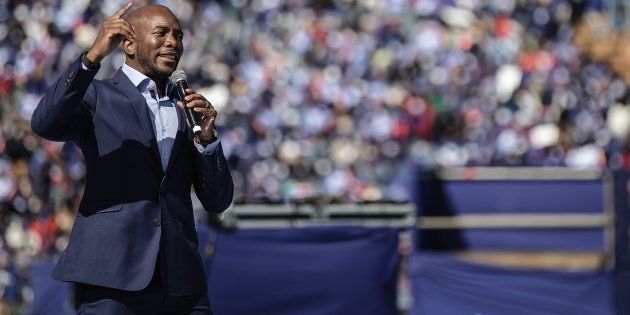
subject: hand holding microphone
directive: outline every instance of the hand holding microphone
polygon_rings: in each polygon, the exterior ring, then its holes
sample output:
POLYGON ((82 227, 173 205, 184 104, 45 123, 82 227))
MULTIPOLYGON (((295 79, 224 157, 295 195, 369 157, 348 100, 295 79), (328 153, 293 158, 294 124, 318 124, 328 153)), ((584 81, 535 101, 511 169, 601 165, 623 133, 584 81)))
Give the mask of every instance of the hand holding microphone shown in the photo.
POLYGON ((178 94, 179 100, 177 104, 184 110, 186 118, 197 139, 204 145, 213 141, 215 137, 214 126, 214 122, 216 118, 217 112, 208 100, 204 97, 188 87, 186 73, 181 70, 177 70, 171 75, 171 80, 174 84, 178 94))

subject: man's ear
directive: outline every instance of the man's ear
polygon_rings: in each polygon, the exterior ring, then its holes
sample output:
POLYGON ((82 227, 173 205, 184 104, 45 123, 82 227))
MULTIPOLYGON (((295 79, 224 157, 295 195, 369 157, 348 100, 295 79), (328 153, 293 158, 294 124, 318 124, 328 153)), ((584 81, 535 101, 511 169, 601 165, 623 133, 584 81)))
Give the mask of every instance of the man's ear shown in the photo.
POLYGON ((127 39, 123 39, 122 43, 122 47, 125 52, 126 55, 136 56, 135 55, 136 46, 135 41, 131 41, 127 39))

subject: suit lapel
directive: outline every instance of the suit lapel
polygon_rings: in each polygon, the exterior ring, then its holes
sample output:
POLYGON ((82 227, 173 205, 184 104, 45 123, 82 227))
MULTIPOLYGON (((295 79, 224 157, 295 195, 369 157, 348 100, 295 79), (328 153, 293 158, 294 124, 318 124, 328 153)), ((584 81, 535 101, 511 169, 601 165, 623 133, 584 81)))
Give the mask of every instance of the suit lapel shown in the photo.
POLYGON ((113 77, 113 82, 116 87, 127 96, 134 108, 146 137, 149 141, 155 162, 156 162, 160 170, 162 170, 157 143, 153 126, 151 122, 151 116, 150 111, 143 96, 124 73, 119 69, 113 77))
POLYGON ((177 104, 175 100, 172 101, 175 107, 178 118, 178 128, 171 152, 167 168, 165 174, 168 174, 168 172, 172 167, 176 158, 180 148, 186 137, 186 123, 183 116, 182 111, 177 104))

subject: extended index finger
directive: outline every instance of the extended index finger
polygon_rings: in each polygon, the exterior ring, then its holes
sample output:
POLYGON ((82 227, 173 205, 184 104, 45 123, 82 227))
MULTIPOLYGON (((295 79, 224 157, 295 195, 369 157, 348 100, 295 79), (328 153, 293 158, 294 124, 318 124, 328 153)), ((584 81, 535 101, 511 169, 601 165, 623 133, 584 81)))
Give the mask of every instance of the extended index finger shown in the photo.
POLYGON ((109 18, 112 19, 117 19, 121 18, 124 13, 132 7, 133 3, 131 2, 130 2, 118 11, 113 15, 109 18))

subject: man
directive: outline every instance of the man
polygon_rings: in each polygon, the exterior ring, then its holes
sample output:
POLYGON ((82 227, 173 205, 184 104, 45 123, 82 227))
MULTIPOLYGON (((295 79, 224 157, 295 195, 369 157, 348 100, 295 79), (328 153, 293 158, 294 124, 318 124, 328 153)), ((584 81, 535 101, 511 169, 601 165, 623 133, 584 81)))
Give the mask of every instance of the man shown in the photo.
POLYGON ((182 101, 177 101, 178 109, 173 102, 173 85, 168 78, 176 68, 183 51, 183 33, 178 20, 167 7, 154 5, 142 7, 122 18, 131 7, 131 2, 104 22, 90 50, 80 56, 45 94, 32 116, 32 129, 41 137, 54 141, 72 141, 82 150, 87 168, 86 187, 76 218, 68 246, 61 256, 53 273, 55 279, 76 283, 76 305, 79 314, 151 314, 164 313, 187 314, 212 314, 208 298, 202 259, 198 253, 190 193, 192 185, 205 210, 221 213, 230 205, 233 195, 233 182, 213 124, 217 113, 205 98, 191 89, 187 90, 187 106, 194 109, 201 121, 202 133, 196 137, 185 122, 182 101), (101 60, 114 50, 120 43, 125 52, 127 60, 113 78, 100 81, 94 79, 101 60))

